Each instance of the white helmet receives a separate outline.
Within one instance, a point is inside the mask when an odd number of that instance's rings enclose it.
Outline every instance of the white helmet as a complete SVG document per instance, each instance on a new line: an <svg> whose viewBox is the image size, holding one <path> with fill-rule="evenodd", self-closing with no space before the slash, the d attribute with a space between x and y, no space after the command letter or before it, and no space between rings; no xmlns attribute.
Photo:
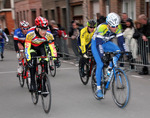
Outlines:
<svg viewBox="0 0 150 118"><path fill-rule="evenodd" d="M120 23L120 16L117 14L113 12L111 13L110 13L107 15L106 22L109 26L113 27L117 27Z"/></svg>

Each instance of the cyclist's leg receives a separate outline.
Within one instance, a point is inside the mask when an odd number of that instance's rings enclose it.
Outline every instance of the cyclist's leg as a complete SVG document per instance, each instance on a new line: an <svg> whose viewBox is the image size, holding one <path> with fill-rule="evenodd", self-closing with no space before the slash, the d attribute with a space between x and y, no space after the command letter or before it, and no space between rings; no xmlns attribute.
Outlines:
<svg viewBox="0 0 150 118"><path fill-rule="evenodd" d="M96 94L98 95L96 96L100 97L103 97L103 95L101 91L101 77L103 65L103 61L102 63L99 52L96 46L96 41L93 41L92 39L92 43L91 47L94 58L96 62L96 74L97 88L97 92L100 92Z"/></svg>
<svg viewBox="0 0 150 118"><path fill-rule="evenodd" d="M114 43L110 41L106 42L108 43L103 44L103 48L105 52L111 52L120 51L120 48ZM115 66L117 66L117 62L120 56L120 54L118 54L114 57L113 58L113 62ZM111 62L109 66L112 67L112 63Z"/></svg>
<svg viewBox="0 0 150 118"><path fill-rule="evenodd" d="M31 84L30 91L35 91L36 90L35 79L36 66L37 60L36 62L36 58L32 58L32 63L33 61L32 65L33 63L33 68L30 68L31 80ZM31 52L31 57L35 57L37 55L36 52Z"/></svg>
<svg viewBox="0 0 150 118"><path fill-rule="evenodd" d="M4 39L2 39L1 42L1 58L4 58L3 54L4 50Z"/></svg>

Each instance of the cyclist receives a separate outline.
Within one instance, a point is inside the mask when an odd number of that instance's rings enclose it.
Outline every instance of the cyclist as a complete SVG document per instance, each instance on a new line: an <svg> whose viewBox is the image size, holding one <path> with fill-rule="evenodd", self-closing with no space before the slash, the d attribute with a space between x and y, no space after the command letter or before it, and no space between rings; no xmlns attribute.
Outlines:
<svg viewBox="0 0 150 118"><path fill-rule="evenodd" d="M9 40L6 34L5 35L5 31L4 33L2 29L0 29L0 39L1 51L1 59L5 58L4 57L3 55L4 51L4 39L5 39L7 43Z"/></svg>
<svg viewBox="0 0 150 118"><path fill-rule="evenodd" d="M82 56L80 60L81 60L82 63L81 68L83 67L88 57L86 53L87 53L87 49L88 51L91 47L91 40L93 35L95 31L96 23L92 18L91 21L90 19L87 23L87 26L85 28L81 29L78 39L78 46L81 57ZM82 70L81 72L82 76L84 76L84 72Z"/></svg>
<svg viewBox="0 0 150 118"><path fill-rule="evenodd" d="M125 43L123 35L121 31L120 19L119 15L113 12L111 13L109 13L106 19L106 23L100 24L97 28L97 29L94 34L92 40L91 47L94 58L96 62L96 75L97 85L97 89L96 93L99 98L102 98L103 96L103 94L101 90L101 77L103 65L103 61L108 61L108 59L103 57L103 52L107 52L122 51L127 51L126 46L125 48ZM117 62L120 55L121 54L117 54L117 55L113 57L113 62L115 66L117 66ZM118 46L114 43L111 40L115 37L117 37L118 41ZM109 66L110 69L112 67L112 63L110 63Z"/></svg>
<svg viewBox="0 0 150 118"><path fill-rule="evenodd" d="M31 59L31 57L38 56L44 56L48 55L46 54L45 45L47 45L43 42L51 41L52 42L48 43L49 47L50 47L52 56L53 56L57 57L57 53L54 45L54 38L52 34L48 28L48 21L47 19L40 16L38 16L35 20L35 25L37 25L29 29L29 31L27 33L25 43L25 53L27 60L28 65L30 69L31 77L31 82L30 91L34 91L36 90L35 81L36 62L36 60L35 58ZM48 70L47 63L48 59L46 58L44 61L45 72L46 71L48 74Z"/></svg>
<svg viewBox="0 0 150 118"><path fill-rule="evenodd" d="M20 22L20 28L17 28L14 32L14 44L15 50L17 54L17 58L19 63L18 66L18 70L17 68L18 73L21 73L22 71L22 67L21 67L23 55L24 51L23 53L24 49L24 44L27 32L29 28L29 23L26 21L24 20Z"/></svg>

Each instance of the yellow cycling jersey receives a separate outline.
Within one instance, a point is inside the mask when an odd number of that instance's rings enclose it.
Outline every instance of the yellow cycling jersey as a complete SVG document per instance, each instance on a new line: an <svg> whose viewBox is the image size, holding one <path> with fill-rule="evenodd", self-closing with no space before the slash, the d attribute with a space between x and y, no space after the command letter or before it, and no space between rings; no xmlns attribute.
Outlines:
<svg viewBox="0 0 150 118"><path fill-rule="evenodd" d="M47 30L45 37L38 37L35 32L35 27L32 27L27 33L25 43L25 53L27 60L27 61L31 60L31 53L30 55L31 45L32 45L36 47L40 46L42 44L47 41L54 40L53 36L48 29L48 32ZM50 43L49 42L49 47L51 51L52 56L53 56L57 57L57 53L54 45L54 42Z"/></svg>
<svg viewBox="0 0 150 118"><path fill-rule="evenodd" d="M95 28L94 30L91 34L88 30L88 27L83 28L80 32L80 36L79 39L80 41L79 48L82 54L84 54L86 52L87 48L89 48L91 45L91 40L93 35L95 31Z"/></svg>

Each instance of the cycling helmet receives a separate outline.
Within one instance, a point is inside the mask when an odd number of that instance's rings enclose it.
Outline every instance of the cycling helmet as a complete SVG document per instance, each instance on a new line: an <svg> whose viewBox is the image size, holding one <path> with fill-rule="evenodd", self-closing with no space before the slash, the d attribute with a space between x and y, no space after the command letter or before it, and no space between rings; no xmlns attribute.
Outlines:
<svg viewBox="0 0 150 118"><path fill-rule="evenodd" d="M29 23L26 21L24 20L20 22L20 27L25 28L29 28Z"/></svg>
<svg viewBox="0 0 150 118"><path fill-rule="evenodd" d="M107 15L106 22L109 26L113 27L117 27L120 23L120 16L117 14L113 12L111 13L110 13Z"/></svg>
<svg viewBox="0 0 150 118"><path fill-rule="evenodd" d="M40 16L38 16L35 20L35 25L40 28L47 28L48 26L48 20L47 19Z"/></svg>
<svg viewBox="0 0 150 118"><path fill-rule="evenodd" d="M97 23L96 25L96 22L92 19L87 22L87 26L92 27L96 27Z"/></svg>

